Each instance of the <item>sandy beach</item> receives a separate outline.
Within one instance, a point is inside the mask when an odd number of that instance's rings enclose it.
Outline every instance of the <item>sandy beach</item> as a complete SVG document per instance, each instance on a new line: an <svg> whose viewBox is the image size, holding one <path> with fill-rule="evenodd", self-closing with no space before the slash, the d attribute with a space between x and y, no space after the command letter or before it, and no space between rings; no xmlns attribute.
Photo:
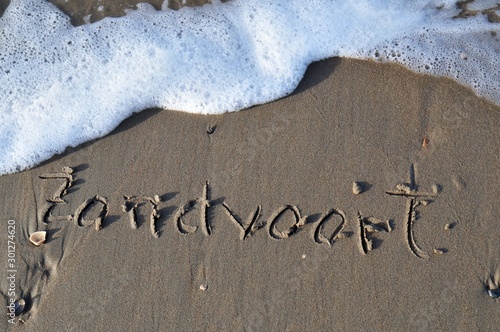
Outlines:
<svg viewBox="0 0 500 332"><path fill-rule="evenodd" d="M288 97L243 111L214 116L193 115L166 110L145 110L124 121L111 135L69 150L30 170L0 177L2 228L12 219L15 226L15 281L19 296L27 302L24 312L15 318L16 325L2 319L1 330L16 331L356 331L495 331L500 324L498 290L500 279L500 233L498 197L500 193L500 108L475 96L472 92L448 79L415 74L397 65L335 58L312 64L296 91ZM28 241L30 233L47 230L47 241L37 248ZM10 282L3 277L0 286L5 299ZM6 237L0 248L1 257L9 256Z"/></svg>
<svg viewBox="0 0 500 332"><path fill-rule="evenodd" d="M0 177L1 270L0 289L6 314L0 321L0 331L458 331L496 331L500 325L500 206L500 107L476 96L472 91L447 78L416 74L398 65L340 58L332 58L311 64L297 89L285 98L237 112L215 115L196 115L164 109L148 109L127 118L108 136L68 149L32 169ZM77 26L110 17L119 17L136 8L139 1L52 1ZM495 19L496 7L476 12L463 3L459 18L485 14ZM170 1L169 8L204 4L209 0ZM498 42L497 29L482 37L489 42ZM0 0L0 16L11 1ZM150 0L158 11L164 1Z"/></svg>

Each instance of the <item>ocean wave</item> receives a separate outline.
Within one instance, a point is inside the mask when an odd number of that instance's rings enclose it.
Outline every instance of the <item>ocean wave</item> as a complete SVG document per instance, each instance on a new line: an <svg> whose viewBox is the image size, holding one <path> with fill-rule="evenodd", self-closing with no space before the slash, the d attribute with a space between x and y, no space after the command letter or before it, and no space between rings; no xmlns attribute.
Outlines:
<svg viewBox="0 0 500 332"><path fill-rule="evenodd" d="M400 63L417 72L447 76L473 89L478 94L500 105L500 46L497 23L490 22L491 13L497 13L495 1L465 4L466 13L454 1L424 0L411 1L325 0L296 1L292 0L236 0L193 8L159 11L144 3L121 18L106 18L91 24L73 26L70 19L53 5L43 0L12 0L0 21L0 173L5 174L29 168L72 146L106 135L132 113L148 108L157 107L194 113L212 114L238 110L277 99L294 91L310 62L334 56L348 57Z"/></svg>

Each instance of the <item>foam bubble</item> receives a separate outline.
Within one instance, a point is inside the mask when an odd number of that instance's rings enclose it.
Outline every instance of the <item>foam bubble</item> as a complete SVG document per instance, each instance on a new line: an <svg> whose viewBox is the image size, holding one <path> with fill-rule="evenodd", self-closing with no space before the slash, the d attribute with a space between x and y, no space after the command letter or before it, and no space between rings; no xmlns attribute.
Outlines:
<svg viewBox="0 0 500 332"><path fill-rule="evenodd" d="M311 62L331 56L342 56L401 63L415 71L448 76L474 89L476 93L500 104L499 74L500 42L490 32L499 26L489 23L480 10L474 18L452 19L459 12L454 1L444 0L387 1L363 0L308 0L237 0L194 8L158 11L147 5L139 5L139 9L122 18L107 18L95 23L73 28L68 17L44 0L12 0L0 21L0 173L5 174L30 167L71 146L105 135L132 113L146 108L158 107L203 114L234 111L281 97L293 91ZM486 1L475 5L479 10L495 6Z"/></svg>

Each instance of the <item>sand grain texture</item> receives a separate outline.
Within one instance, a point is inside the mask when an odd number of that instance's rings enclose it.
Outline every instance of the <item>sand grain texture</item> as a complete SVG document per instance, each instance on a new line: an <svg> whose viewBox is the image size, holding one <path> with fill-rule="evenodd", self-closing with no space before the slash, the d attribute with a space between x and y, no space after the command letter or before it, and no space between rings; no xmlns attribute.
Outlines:
<svg viewBox="0 0 500 332"><path fill-rule="evenodd" d="M148 110L127 119L109 136L73 149L29 171L0 177L1 199L0 219L4 229L9 218L17 222L17 283L30 304L24 323L11 327L2 319L2 330L17 331L285 331L341 330L346 331L493 331L500 325L499 300L488 296L487 285L498 285L500 262L499 190L500 110L448 79L416 75L398 66L351 60L331 59L311 65L294 95L243 111L215 116L201 116L163 110ZM60 172L64 166L74 167L74 183L62 197L68 204L57 204L53 215L73 215L81 203L97 195L107 198L110 210L98 232L92 225L79 228L75 222L54 221L44 226L40 212L64 181L39 178L43 173ZM404 183L423 197L411 198L386 194ZM40 248L30 244L28 237L34 230L47 230L47 240ZM153 238L150 217L154 195L159 195L158 218L154 223L160 237ZM129 197L129 210L136 210L137 229L131 229L130 214L121 210L127 196L136 196L136 201ZM412 239L429 258L418 258L408 239ZM98 217L100 204L87 213L87 219ZM362 185L362 193L353 195L354 181ZM0 254L6 258L6 244L1 244ZM2 278L0 288L4 292L8 283ZM407 215L409 201L414 215Z"/></svg>

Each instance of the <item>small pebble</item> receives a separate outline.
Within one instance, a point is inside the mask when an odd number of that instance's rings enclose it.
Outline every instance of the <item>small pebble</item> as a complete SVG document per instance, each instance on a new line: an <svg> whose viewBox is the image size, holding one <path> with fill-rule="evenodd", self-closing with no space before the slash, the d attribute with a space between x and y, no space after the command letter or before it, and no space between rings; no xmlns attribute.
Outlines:
<svg viewBox="0 0 500 332"><path fill-rule="evenodd" d="M456 225L456 224L454 221L453 223L449 223L444 226L444 230L449 230L453 229Z"/></svg>
<svg viewBox="0 0 500 332"><path fill-rule="evenodd" d="M446 252L442 249L434 248L434 254L438 254L440 255L445 253Z"/></svg>
<svg viewBox="0 0 500 332"><path fill-rule="evenodd" d="M434 194L438 194L440 191L440 186L436 184L432 185L431 189Z"/></svg>
<svg viewBox="0 0 500 332"><path fill-rule="evenodd" d="M203 284L199 286L200 290L205 291L207 289L207 285Z"/></svg>
<svg viewBox="0 0 500 332"><path fill-rule="evenodd" d="M500 297L500 289L491 289L489 290L488 291L488 295L493 298L495 299Z"/></svg>
<svg viewBox="0 0 500 332"><path fill-rule="evenodd" d="M353 194L357 195L362 193L363 191L362 187L361 186L358 182L353 182L352 190Z"/></svg>

